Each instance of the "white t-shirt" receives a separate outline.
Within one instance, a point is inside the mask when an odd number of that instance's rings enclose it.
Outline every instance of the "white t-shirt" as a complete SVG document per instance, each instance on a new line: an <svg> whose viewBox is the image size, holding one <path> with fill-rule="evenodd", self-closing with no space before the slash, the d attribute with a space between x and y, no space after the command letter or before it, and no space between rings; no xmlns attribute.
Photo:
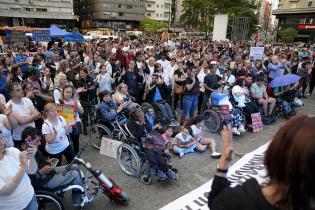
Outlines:
<svg viewBox="0 0 315 210"><path fill-rule="evenodd" d="M170 61L169 61L165 59L164 61L162 60L158 60L157 63L162 64L160 65L164 68L162 69L166 69L168 66L169 64L170 66Z"/></svg>
<svg viewBox="0 0 315 210"><path fill-rule="evenodd" d="M245 92L243 88L237 85L232 88L232 93L234 98L237 103L238 101L238 106L241 107L245 107L246 99ZM242 95L238 96L234 95L237 94L241 94L239 93L243 93Z"/></svg>
<svg viewBox="0 0 315 210"><path fill-rule="evenodd" d="M200 83L200 89L199 90L204 93L205 91L204 83L204 79L206 75L203 69L201 69L199 73L198 72L197 77Z"/></svg>
<svg viewBox="0 0 315 210"><path fill-rule="evenodd" d="M16 189L10 195L4 196L0 196L0 210L20 210L26 208L29 203L32 199L34 194L34 190L31 184L31 182L27 174L25 173L22 179ZM17 173L20 167L20 163L19 158L20 151L14 147L6 148L6 153L3 158L0 162L0 189L4 187Z"/></svg>
<svg viewBox="0 0 315 210"><path fill-rule="evenodd" d="M201 137L202 133L202 129L197 127L196 125L192 125L191 127L192 133L195 139L199 142L201 140L202 136Z"/></svg>
<svg viewBox="0 0 315 210"><path fill-rule="evenodd" d="M228 82L228 83L233 85L234 84L236 80L234 75L231 74L230 76L226 76L226 82ZM224 90L226 90L230 89L230 86L229 85L225 85L224 88Z"/></svg>
<svg viewBox="0 0 315 210"><path fill-rule="evenodd" d="M46 151L50 154L55 154L59 153L63 151L69 146L69 142L65 129L66 123L65 119L61 116L58 116L58 123L55 129L57 132L56 138L50 143L47 143L45 147ZM53 133L53 126L51 122L47 120L45 120L43 125L42 128L42 134L49 134Z"/></svg>
<svg viewBox="0 0 315 210"><path fill-rule="evenodd" d="M4 138L8 141L9 145L9 147L13 147L14 146L13 143L12 131L5 127L4 124L4 120L7 118L6 115L0 114L0 129L2 132L2 134L0 136L2 136L2 138Z"/></svg>
<svg viewBox="0 0 315 210"><path fill-rule="evenodd" d="M62 90L58 88L55 88L54 91L53 95L54 93L54 99L55 103L60 103L59 100L60 98L61 100L61 94Z"/></svg>
<svg viewBox="0 0 315 210"><path fill-rule="evenodd" d="M34 107L34 106L31 100L25 97L23 98L22 99L22 104L17 104L10 100L7 102L6 107L8 107L11 103L12 105L12 111L17 114L21 116L21 117L26 116L30 116L31 114L31 108ZM13 131L13 139L19 141L21 140L21 134L24 129L25 128L29 126L34 127L35 127L35 123L33 122L28 122L30 123L22 124L23 125L19 124Z"/></svg>
<svg viewBox="0 0 315 210"><path fill-rule="evenodd" d="M192 137L192 136L188 134L186 137L187 138L184 138L181 132L179 133L175 136L175 139L179 139L180 140L182 144L189 143L191 141Z"/></svg>

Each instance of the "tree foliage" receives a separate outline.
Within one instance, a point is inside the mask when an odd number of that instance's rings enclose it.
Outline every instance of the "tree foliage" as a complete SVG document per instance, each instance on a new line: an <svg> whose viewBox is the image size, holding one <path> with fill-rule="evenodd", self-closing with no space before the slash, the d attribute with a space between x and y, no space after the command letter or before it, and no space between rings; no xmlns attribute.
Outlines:
<svg viewBox="0 0 315 210"><path fill-rule="evenodd" d="M229 24L231 24L234 17L251 17L250 28L250 34L255 33L256 31L256 26L258 22L258 17L254 14L254 10L258 8L259 4L257 0L195 0L183 0L183 13L180 19L182 23L186 26L193 27L201 31L205 32L209 34L212 30L214 17L215 14L229 14Z"/></svg>
<svg viewBox="0 0 315 210"><path fill-rule="evenodd" d="M140 27L144 28L144 31L145 33L150 35L165 31L168 27L168 24L164 22L160 21L153 20L148 18L144 18L144 20L140 22Z"/></svg>
<svg viewBox="0 0 315 210"><path fill-rule="evenodd" d="M284 29L280 31L279 32L279 36L284 43L292 43L295 38L297 37L298 33L294 28L286 28L288 29Z"/></svg>

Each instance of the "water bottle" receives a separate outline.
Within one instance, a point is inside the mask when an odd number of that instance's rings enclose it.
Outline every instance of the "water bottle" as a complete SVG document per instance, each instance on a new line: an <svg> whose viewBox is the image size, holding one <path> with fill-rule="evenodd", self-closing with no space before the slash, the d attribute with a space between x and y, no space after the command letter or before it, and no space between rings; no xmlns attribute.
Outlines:
<svg viewBox="0 0 315 210"><path fill-rule="evenodd" d="M110 188L114 187L113 186L113 183L99 170L94 171L96 172L96 176L99 180L105 184Z"/></svg>

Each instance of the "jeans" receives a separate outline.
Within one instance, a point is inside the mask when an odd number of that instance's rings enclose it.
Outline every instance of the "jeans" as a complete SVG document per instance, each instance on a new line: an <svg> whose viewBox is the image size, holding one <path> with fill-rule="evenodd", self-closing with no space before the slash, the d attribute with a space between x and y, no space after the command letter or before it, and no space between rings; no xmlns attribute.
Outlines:
<svg viewBox="0 0 315 210"><path fill-rule="evenodd" d="M161 111L164 117L168 120L169 120L169 121L174 119L173 112L172 114L171 107L166 103L155 103L155 104Z"/></svg>
<svg viewBox="0 0 315 210"><path fill-rule="evenodd" d="M194 152L194 150L197 145L198 144L193 144L193 145L187 148L181 147L176 146L178 145L174 145L173 148L174 153L181 154L179 153L183 153L185 154Z"/></svg>
<svg viewBox="0 0 315 210"><path fill-rule="evenodd" d="M49 180L45 187L46 188L51 189L59 187L65 186L65 187L71 184L75 185L79 185L82 186L82 181L81 176L79 171L74 170L70 170L64 175L63 176L63 172L55 175ZM72 200L73 204L77 204L81 202L80 200L82 192L77 190L73 190L72 195Z"/></svg>
<svg viewBox="0 0 315 210"><path fill-rule="evenodd" d="M38 208L37 200L35 194L34 194L32 199L29 203L26 208L22 209L25 210L37 210Z"/></svg>
<svg viewBox="0 0 315 210"><path fill-rule="evenodd" d="M198 102L198 95L184 95L183 100L183 110L182 114L181 119L186 119L186 118L189 112L190 119L193 119L195 117L195 113L197 108Z"/></svg>
<svg viewBox="0 0 315 210"><path fill-rule="evenodd" d="M201 111L202 112L206 111L208 107L207 104L210 97L211 96L205 93L203 96L202 104Z"/></svg>

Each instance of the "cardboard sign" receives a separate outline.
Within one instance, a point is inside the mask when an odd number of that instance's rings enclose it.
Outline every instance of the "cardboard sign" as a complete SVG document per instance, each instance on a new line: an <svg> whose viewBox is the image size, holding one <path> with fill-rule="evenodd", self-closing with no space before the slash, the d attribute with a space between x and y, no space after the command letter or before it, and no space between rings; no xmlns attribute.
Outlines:
<svg viewBox="0 0 315 210"><path fill-rule="evenodd" d="M249 179L254 178L256 179L258 183L262 185L268 183L269 179L264 165L264 156L270 142L267 143L249 153L244 156L233 165L229 169L227 176L228 179L231 183L231 187L234 187L238 185L241 185ZM212 179L192 191L161 208L158 210L209 210L208 205L208 195L212 185L213 179Z"/></svg>
<svg viewBox="0 0 315 210"><path fill-rule="evenodd" d="M264 53L264 47L251 47L250 49L250 53L249 58L254 60L257 59L263 59Z"/></svg>
<svg viewBox="0 0 315 210"><path fill-rule="evenodd" d="M76 119L77 109L76 107L72 105L62 104L55 104L56 106L57 111L58 115L62 116L67 122L71 121L75 121Z"/></svg>
<svg viewBox="0 0 315 210"><path fill-rule="evenodd" d="M34 41L43 42L47 42L51 41L50 31L48 30L36 30L38 31L33 31L32 34L32 40Z"/></svg>
<svg viewBox="0 0 315 210"><path fill-rule="evenodd" d="M223 116L223 119L226 120L230 120L230 113L229 106L227 105L220 105L220 110Z"/></svg>
<svg viewBox="0 0 315 210"><path fill-rule="evenodd" d="M259 132L263 130L263 124L262 122L260 113L253 113L255 114L251 114L251 115L253 130L254 133Z"/></svg>
<svg viewBox="0 0 315 210"><path fill-rule="evenodd" d="M101 147L100 150L100 154L117 159L117 151L118 147L124 142L118 141L104 137L102 137Z"/></svg>

